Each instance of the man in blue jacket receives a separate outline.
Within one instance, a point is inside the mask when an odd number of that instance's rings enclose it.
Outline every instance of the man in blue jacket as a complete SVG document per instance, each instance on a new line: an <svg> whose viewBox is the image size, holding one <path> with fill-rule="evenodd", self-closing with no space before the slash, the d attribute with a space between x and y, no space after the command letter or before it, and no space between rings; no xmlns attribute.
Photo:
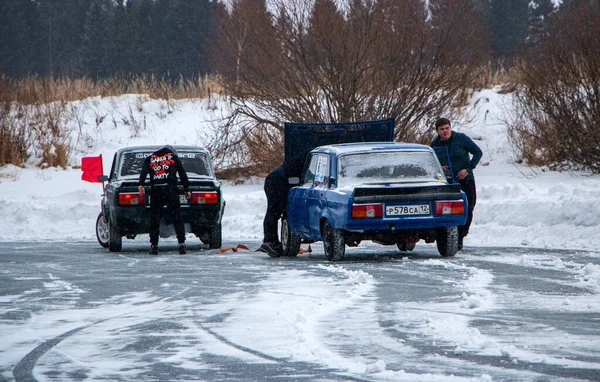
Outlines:
<svg viewBox="0 0 600 382"><path fill-rule="evenodd" d="M468 205L468 217L465 225L459 227L459 238L458 249L462 250L464 237L468 235L469 230L473 217L473 212L476 202L476 186L473 171L479 162L482 156L482 151L467 134L452 131L450 121L446 118L439 118L435 124L436 131L438 135L433 141L430 146L434 149L447 176L451 176L459 182L461 188L466 194ZM448 164L448 157L450 161Z"/></svg>

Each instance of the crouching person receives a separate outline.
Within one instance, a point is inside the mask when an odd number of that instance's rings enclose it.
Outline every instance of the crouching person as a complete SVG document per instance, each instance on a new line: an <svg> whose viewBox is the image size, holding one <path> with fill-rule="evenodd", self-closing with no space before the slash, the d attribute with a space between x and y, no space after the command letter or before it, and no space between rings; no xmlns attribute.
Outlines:
<svg viewBox="0 0 600 382"><path fill-rule="evenodd" d="M290 187L284 166L280 165L270 172L265 179L264 185L264 189L267 201L267 208L264 219L263 224L264 237L263 242L259 250L266 253L272 257L278 257L282 255L283 251L282 245L278 236L278 222L282 215L285 209L287 199L287 195Z"/></svg>

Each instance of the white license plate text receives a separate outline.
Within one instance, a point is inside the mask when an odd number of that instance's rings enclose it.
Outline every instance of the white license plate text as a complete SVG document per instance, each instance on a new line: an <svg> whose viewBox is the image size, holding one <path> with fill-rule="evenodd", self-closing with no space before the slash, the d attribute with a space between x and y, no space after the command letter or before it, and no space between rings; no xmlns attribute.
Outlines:
<svg viewBox="0 0 600 382"><path fill-rule="evenodd" d="M404 205L386 206L386 215L396 216L403 215L426 215L430 214L430 208L429 204L421 204L417 205Z"/></svg>

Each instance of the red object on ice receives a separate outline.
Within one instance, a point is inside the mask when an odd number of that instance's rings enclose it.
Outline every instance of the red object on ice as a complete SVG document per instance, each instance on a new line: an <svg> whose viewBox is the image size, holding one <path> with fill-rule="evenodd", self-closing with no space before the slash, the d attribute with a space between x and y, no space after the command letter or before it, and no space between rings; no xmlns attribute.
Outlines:
<svg viewBox="0 0 600 382"><path fill-rule="evenodd" d="M88 182L94 182L103 183L102 181L98 180L98 176L103 175L102 154L98 155L100 156L94 157L82 157L81 168L83 172L81 179Z"/></svg>

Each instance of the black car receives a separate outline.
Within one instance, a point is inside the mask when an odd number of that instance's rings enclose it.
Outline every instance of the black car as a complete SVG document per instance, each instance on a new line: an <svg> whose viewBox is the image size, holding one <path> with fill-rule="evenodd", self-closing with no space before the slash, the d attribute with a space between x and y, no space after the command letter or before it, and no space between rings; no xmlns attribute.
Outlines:
<svg viewBox="0 0 600 382"><path fill-rule="evenodd" d="M122 238L134 239L137 235L149 233L150 209L150 185L146 184L146 196L142 197L138 190L139 175L145 158L163 146L140 146L119 149L115 154L109 176L100 176L98 180L107 181L101 203L102 210L97 218L96 227L96 234L99 244L113 252L119 252L122 248ZM219 182L215 176L209 152L204 148L192 146L173 146L182 162L189 179L189 189L192 196L188 201L185 197L183 186L178 184L180 194L181 214L187 232L193 233L211 248L220 248L222 243L222 227L221 222L225 205ZM163 213L160 228L160 237L168 237L176 234L168 213Z"/></svg>

